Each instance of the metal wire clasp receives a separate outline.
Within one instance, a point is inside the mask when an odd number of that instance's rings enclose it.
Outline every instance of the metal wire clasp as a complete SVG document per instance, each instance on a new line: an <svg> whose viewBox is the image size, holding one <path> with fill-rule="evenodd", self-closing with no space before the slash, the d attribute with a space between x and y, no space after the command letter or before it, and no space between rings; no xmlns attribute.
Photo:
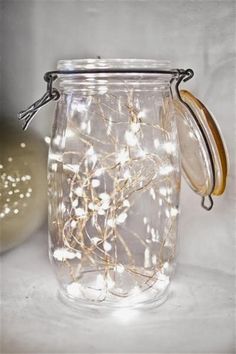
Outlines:
<svg viewBox="0 0 236 354"><path fill-rule="evenodd" d="M58 90L52 86L53 81L57 79L57 75L51 74L52 73L47 73L44 75L44 79L47 83L47 88L46 92L40 99L35 102L25 110L22 111L18 113L18 119L24 121L23 127L23 130L26 130L34 117L41 107L42 107L52 100L58 100L60 96L60 94Z"/></svg>
<svg viewBox="0 0 236 354"><path fill-rule="evenodd" d="M193 71L190 69L185 70L181 69L168 70L146 69L139 70L131 69L114 69L98 68L100 69L80 70L64 70L50 71L45 73L44 79L47 83L47 89L45 94L38 100L26 109L18 113L18 119L24 121L23 130L26 130L34 117L41 107L42 107L52 100L56 101L60 98L60 94L58 90L52 86L53 82L57 79L58 75L84 74L99 73L136 73L143 74L141 73L156 74L171 74L179 77L185 81L189 80L193 75Z"/></svg>

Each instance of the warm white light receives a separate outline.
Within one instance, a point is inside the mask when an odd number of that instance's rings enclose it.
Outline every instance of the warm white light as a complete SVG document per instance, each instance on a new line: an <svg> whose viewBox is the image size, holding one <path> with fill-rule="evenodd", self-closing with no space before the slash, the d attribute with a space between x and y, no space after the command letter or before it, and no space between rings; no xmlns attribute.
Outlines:
<svg viewBox="0 0 236 354"><path fill-rule="evenodd" d="M108 210L110 206L110 200L104 200L101 205L100 208L104 210Z"/></svg>
<svg viewBox="0 0 236 354"><path fill-rule="evenodd" d="M97 169L94 173L94 176L98 177L101 176L104 171L104 169L102 168Z"/></svg>
<svg viewBox="0 0 236 354"><path fill-rule="evenodd" d="M145 150L139 147L137 154L137 156L142 157L140 158L144 158L146 155L147 154Z"/></svg>
<svg viewBox="0 0 236 354"><path fill-rule="evenodd" d="M158 279L156 283L155 283L153 287L159 290L166 289L166 288L168 285L170 281L168 276L165 275L161 273L158 273Z"/></svg>
<svg viewBox="0 0 236 354"><path fill-rule="evenodd" d="M81 217L85 216L86 214L84 209L82 208L78 208L74 209L75 211L75 215Z"/></svg>
<svg viewBox="0 0 236 354"><path fill-rule="evenodd" d="M127 169L124 171L124 175L123 175L125 179L127 179L131 178L130 170L128 169Z"/></svg>
<svg viewBox="0 0 236 354"><path fill-rule="evenodd" d="M105 215L106 214L104 209L100 207L97 212L99 216L100 215Z"/></svg>
<svg viewBox="0 0 236 354"><path fill-rule="evenodd" d="M159 242L160 238L159 239L159 234L158 230L155 231L153 227L151 230L152 242Z"/></svg>
<svg viewBox="0 0 236 354"><path fill-rule="evenodd" d="M78 199L74 199L76 200L73 200L72 205L75 209L77 207L79 202Z"/></svg>
<svg viewBox="0 0 236 354"><path fill-rule="evenodd" d="M108 289L112 289L114 287L115 283L110 276L109 274L106 278L106 284Z"/></svg>
<svg viewBox="0 0 236 354"><path fill-rule="evenodd" d="M131 123L130 126L131 130L133 133L137 133L140 129L140 123Z"/></svg>
<svg viewBox="0 0 236 354"><path fill-rule="evenodd" d="M98 89L98 94L102 95L106 93L107 93L108 89L106 86L100 86Z"/></svg>
<svg viewBox="0 0 236 354"><path fill-rule="evenodd" d="M157 150L160 146L160 143L158 139L154 139L154 146Z"/></svg>
<svg viewBox="0 0 236 354"><path fill-rule="evenodd" d="M93 237L92 239L91 237L91 242L93 245L97 245L99 241L100 243L101 239L97 237Z"/></svg>
<svg viewBox="0 0 236 354"><path fill-rule="evenodd" d="M89 135L91 132L91 121L89 120L87 124L87 134Z"/></svg>
<svg viewBox="0 0 236 354"><path fill-rule="evenodd" d="M77 226L77 222L74 220L72 220L70 224L71 226L71 228L75 228Z"/></svg>
<svg viewBox="0 0 236 354"><path fill-rule="evenodd" d="M161 166L159 170L160 175L167 175L174 171L174 169L172 165L168 165L164 166Z"/></svg>
<svg viewBox="0 0 236 354"><path fill-rule="evenodd" d="M145 118L146 116L146 114L144 110L142 111L140 111L137 116L139 119Z"/></svg>
<svg viewBox="0 0 236 354"><path fill-rule="evenodd" d="M177 208L172 207L170 210L171 217L172 215L173 217L177 215L178 215L179 212Z"/></svg>
<svg viewBox="0 0 236 354"><path fill-rule="evenodd" d="M129 208L130 207L130 203L128 199L125 199L123 202L123 206Z"/></svg>
<svg viewBox="0 0 236 354"><path fill-rule="evenodd" d="M93 164L93 168L94 167L98 159L98 157L95 151L94 150L93 146L92 146L86 151L86 155L88 156L86 160L88 162L89 162Z"/></svg>
<svg viewBox="0 0 236 354"><path fill-rule="evenodd" d="M98 207L95 203L91 202L88 204L88 208L93 211L98 209Z"/></svg>
<svg viewBox="0 0 236 354"><path fill-rule="evenodd" d="M107 252L109 252L112 248L112 246L109 242L105 241L104 241L103 245L103 249Z"/></svg>
<svg viewBox="0 0 236 354"><path fill-rule="evenodd" d="M69 250L65 248L59 248L55 250L54 251L53 256L56 260L61 261L68 259L71 260L75 258L81 259L81 253L79 251L75 252Z"/></svg>
<svg viewBox="0 0 236 354"><path fill-rule="evenodd" d="M117 218L116 219L116 224L120 224L124 223L128 215L126 215L128 214L124 212L120 214L119 214Z"/></svg>
<svg viewBox="0 0 236 354"><path fill-rule="evenodd" d="M110 115L109 117L107 129L107 135L109 136L111 134L112 126L112 119Z"/></svg>
<svg viewBox="0 0 236 354"><path fill-rule="evenodd" d="M122 149L117 155L116 162L122 165L126 163L129 159L129 154L127 150L126 149Z"/></svg>
<svg viewBox="0 0 236 354"><path fill-rule="evenodd" d="M105 280L103 275L99 274L98 273L96 280L96 288L100 290L102 290L105 286L106 285Z"/></svg>
<svg viewBox="0 0 236 354"><path fill-rule="evenodd" d="M59 146L59 145L61 141L61 137L58 135L56 135L53 139L53 144Z"/></svg>
<svg viewBox="0 0 236 354"><path fill-rule="evenodd" d="M66 135L65 133L66 138L70 138L74 137L75 134L74 131L69 128L66 130Z"/></svg>
<svg viewBox="0 0 236 354"><path fill-rule="evenodd" d="M76 164L65 164L63 165L63 169L70 172L78 173L80 169L80 165L75 163ZM58 165L56 164L55 164L56 166Z"/></svg>
<svg viewBox="0 0 236 354"><path fill-rule="evenodd" d="M100 183L101 182L97 179L93 179L91 185L92 183L92 187L95 188L99 187Z"/></svg>
<svg viewBox="0 0 236 354"><path fill-rule="evenodd" d="M73 297L79 297L81 294L81 288L80 284L79 284L75 282L72 283L68 285L67 286L67 290L68 294L72 296Z"/></svg>
<svg viewBox="0 0 236 354"><path fill-rule="evenodd" d="M158 256L154 255L152 257L152 264L155 265L157 264L157 257Z"/></svg>
<svg viewBox="0 0 236 354"><path fill-rule="evenodd" d="M125 269L123 265L121 264L117 264L116 268L115 266L115 270L117 273L121 273L120 274L124 272Z"/></svg>
<svg viewBox="0 0 236 354"><path fill-rule="evenodd" d="M6 207L5 210L5 214L8 214L10 212L10 208Z"/></svg>
<svg viewBox="0 0 236 354"><path fill-rule="evenodd" d="M94 154L94 149L92 145L88 150L87 149L86 155L90 156Z"/></svg>
<svg viewBox="0 0 236 354"><path fill-rule="evenodd" d="M80 128L82 129L80 130L86 130L87 126L87 123L85 122L81 122Z"/></svg>
<svg viewBox="0 0 236 354"><path fill-rule="evenodd" d="M110 200L110 195L109 194L104 192L105 193L100 193L99 196L99 198L103 200L103 201L107 201Z"/></svg>
<svg viewBox="0 0 236 354"><path fill-rule="evenodd" d="M176 148L174 144L170 142L166 142L168 143L163 144L163 150L164 150L169 154L171 154L175 152L176 150Z"/></svg>
<svg viewBox="0 0 236 354"><path fill-rule="evenodd" d="M192 138L196 138L192 131L189 131L189 136Z"/></svg>
<svg viewBox="0 0 236 354"><path fill-rule="evenodd" d="M50 144L51 140L52 139L48 136L46 136L45 135L44 140L47 144Z"/></svg>
<svg viewBox="0 0 236 354"><path fill-rule="evenodd" d="M79 187L77 187L74 191L74 192L77 196L82 197L83 195L83 188Z"/></svg>
<svg viewBox="0 0 236 354"><path fill-rule="evenodd" d="M170 217L170 213L169 209L165 209L165 213L168 218Z"/></svg>
<svg viewBox="0 0 236 354"><path fill-rule="evenodd" d="M72 102L72 106L71 104L72 108L71 106L72 110L74 110L80 112L86 112L87 110L87 106L85 102Z"/></svg>
<svg viewBox="0 0 236 354"><path fill-rule="evenodd" d="M147 246L144 252L144 268L149 268L151 266L150 257L150 248L148 247Z"/></svg>
<svg viewBox="0 0 236 354"><path fill-rule="evenodd" d="M106 223L107 225L108 226L112 228L114 228L116 224L114 219L108 219Z"/></svg>
<svg viewBox="0 0 236 354"><path fill-rule="evenodd" d="M151 197L152 197L153 201L154 200L156 199L156 195L154 190L152 187L149 192Z"/></svg>
<svg viewBox="0 0 236 354"><path fill-rule="evenodd" d="M133 147L134 146L137 144L138 140L134 132L130 131L126 131L125 133L125 137L127 144L128 145Z"/></svg>
<svg viewBox="0 0 236 354"><path fill-rule="evenodd" d="M159 189L159 193L164 196L168 195L167 194L167 188L163 187L162 187Z"/></svg>

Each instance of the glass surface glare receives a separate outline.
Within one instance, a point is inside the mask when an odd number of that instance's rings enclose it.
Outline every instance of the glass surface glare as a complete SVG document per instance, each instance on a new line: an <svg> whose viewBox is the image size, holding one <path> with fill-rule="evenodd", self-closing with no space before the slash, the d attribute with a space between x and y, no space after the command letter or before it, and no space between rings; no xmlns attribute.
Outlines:
<svg viewBox="0 0 236 354"><path fill-rule="evenodd" d="M179 151L176 127L170 87L170 75L128 74L104 74L62 75L59 79L61 97L57 104L49 154L49 211L50 257L55 269L63 293L70 298L84 304L103 304L108 306L132 306L161 301L166 294L175 261L175 256L180 183ZM125 67L130 68L149 66L149 61L122 61L88 60L82 63L77 61L59 61L58 68L74 70L81 66ZM154 67L168 68L167 63L151 62Z"/></svg>

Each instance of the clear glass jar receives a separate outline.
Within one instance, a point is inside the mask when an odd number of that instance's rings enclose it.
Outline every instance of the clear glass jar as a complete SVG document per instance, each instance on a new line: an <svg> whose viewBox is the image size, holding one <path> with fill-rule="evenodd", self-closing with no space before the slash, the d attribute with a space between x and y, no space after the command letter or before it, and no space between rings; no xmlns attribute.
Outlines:
<svg viewBox="0 0 236 354"><path fill-rule="evenodd" d="M163 73L150 74L144 70L148 68L169 70L169 63L147 60L98 60L83 60L59 61L58 66L59 71L86 69L87 73L59 75L59 85L60 99L57 104L49 154L49 234L50 256L63 294L79 304L117 306L135 306L162 302L166 297L175 260L180 184L180 170L178 141L171 89L173 74ZM87 72L98 68L112 69L110 73ZM127 72L118 72L126 67Z"/></svg>

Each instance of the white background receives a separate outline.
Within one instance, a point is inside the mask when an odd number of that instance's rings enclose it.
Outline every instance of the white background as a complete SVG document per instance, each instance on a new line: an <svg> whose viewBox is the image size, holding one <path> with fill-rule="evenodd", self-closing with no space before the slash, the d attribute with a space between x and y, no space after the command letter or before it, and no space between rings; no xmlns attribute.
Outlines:
<svg viewBox="0 0 236 354"><path fill-rule="evenodd" d="M179 230L180 244L178 262L185 264L184 270L188 271L188 265L195 266L227 276L235 273L236 189L235 166L236 140L235 99L236 28L235 30L236 1L218 1L214 0L202 1L173 0L141 1L126 0L122 1L59 1L53 0L43 1L10 0L1 2L2 18L1 64L2 74L2 112L1 116L15 121L16 112L26 107L44 93L45 85L42 78L45 71L54 69L58 59L93 58L100 56L104 58L135 58L170 59L173 67L192 68L195 72L195 76L184 88L189 89L203 101L215 115L224 137L229 152L230 170L226 192L222 197L215 198L215 205L213 210L209 212L203 210L200 206L200 199L183 182L181 196L182 211ZM51 107L45 108L33 122L32 127L42 135L50 135L53 111L53 103ZM13 252L10 260L14 266ZM230 290L233 291L233 278ZM42 253L46 255L46 247Z"/></svg>

